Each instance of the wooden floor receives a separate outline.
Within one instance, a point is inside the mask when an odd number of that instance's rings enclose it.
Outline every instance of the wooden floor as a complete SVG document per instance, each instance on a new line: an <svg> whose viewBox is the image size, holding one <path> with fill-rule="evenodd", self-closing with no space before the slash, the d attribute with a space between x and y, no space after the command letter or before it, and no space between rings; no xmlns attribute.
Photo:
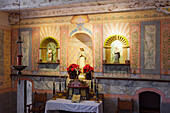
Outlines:
<svg viewBox="0 0 170 113"><path fill-rule="evenodd" d="M160 113L160 110L152 109L144 109L139 112L141 113Z"/></svg>

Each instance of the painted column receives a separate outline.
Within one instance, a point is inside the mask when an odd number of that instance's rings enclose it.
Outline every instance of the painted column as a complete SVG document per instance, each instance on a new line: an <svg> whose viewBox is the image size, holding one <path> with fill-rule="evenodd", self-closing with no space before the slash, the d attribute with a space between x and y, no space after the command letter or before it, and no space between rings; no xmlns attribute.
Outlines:
<svg viewBox="0 0 170 113"><path fill-rule="evenodd" d="M60 54L60 71L67 71L67 45L68 31L68 26L61 26L60 29L60 42L61 46L60 51L61 49Z"/></svg>
<svg viewBox="0 0 170 113"><path fill-rule="evenodd" d="M102 54L103 56L102 50L103 52L102 40L103 36L102 38L103 34L103 25L101 24L94 24L94 72L102 72L102 61L103 57Z"/></svg>

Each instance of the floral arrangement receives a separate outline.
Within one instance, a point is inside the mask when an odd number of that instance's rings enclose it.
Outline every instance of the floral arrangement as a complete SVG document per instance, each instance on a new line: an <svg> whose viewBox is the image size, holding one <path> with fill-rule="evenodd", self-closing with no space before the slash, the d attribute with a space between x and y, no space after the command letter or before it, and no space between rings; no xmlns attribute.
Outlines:
<svg viewBox="0 0 170 113"><path fill-rule="evenodd" d="M70 71L76 71L81 72L80 67L79 69L79 65L72 63L74 64L70 64L70 65L67 69L68 73Z"/></svg>
<svg viewBox="0 0 170 113"><path fill-rule="evenodd" d="M94 72L94 68L92 67L88 64L86 64L83 68L83 73L87 73Z"/></svg>

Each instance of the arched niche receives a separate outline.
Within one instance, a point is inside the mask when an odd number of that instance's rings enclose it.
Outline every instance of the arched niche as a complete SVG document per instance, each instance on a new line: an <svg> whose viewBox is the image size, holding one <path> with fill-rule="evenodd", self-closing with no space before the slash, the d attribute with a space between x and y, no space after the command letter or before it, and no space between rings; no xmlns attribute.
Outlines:
<svg viewBox="0 0 170 113"><path fill-rule="evenodd" d="M120 52L120 62L118 63L124 63L126 62L124 61L129 59L129 48L130 48L128 40L123 36L121 35L114 35L110 36L105 40L103 48L104 48L104 61L105 59L107 63L114 63L114 56L115 48L118 48Z"/></svg>
<svg viewBox="0 0 170 113"><path fill-rule="evenodd" d="M43 39L40 44L40 49L39 47L40 51L40 56L41 62L56 62L58 60L59 48L59 44L57 40L55 38L51 37L47 37ZM49 61L48 53L49 47L52 51L52 59L53 60Z"/></svg>
<svg viewBox="0 0 170 113"><path fill-rule="evenodd" d="M68 57L67 55L68 59L68 63L67 64L69 65L73 63L74 63L78 64L78 60L80 51L80 48L83 48L86 54L86 64L88 64L92 66L93 66L93 43L92 39L87 33L81 32L75 32L77 33L73 33L75 34L71 36L68 41Z"/></svg>

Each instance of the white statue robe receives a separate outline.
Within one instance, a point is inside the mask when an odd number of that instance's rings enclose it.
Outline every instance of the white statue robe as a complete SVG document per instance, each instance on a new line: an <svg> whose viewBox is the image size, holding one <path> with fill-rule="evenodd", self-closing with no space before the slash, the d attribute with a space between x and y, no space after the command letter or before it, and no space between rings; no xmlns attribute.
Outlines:
<svg viewBox="0 0 170 113"><path fill-rule="evenodd" d="M86 55L85 51L80 51L78 59L78 65L79 65L82 72L83 72L83 68L86 64Z"/></svg>

